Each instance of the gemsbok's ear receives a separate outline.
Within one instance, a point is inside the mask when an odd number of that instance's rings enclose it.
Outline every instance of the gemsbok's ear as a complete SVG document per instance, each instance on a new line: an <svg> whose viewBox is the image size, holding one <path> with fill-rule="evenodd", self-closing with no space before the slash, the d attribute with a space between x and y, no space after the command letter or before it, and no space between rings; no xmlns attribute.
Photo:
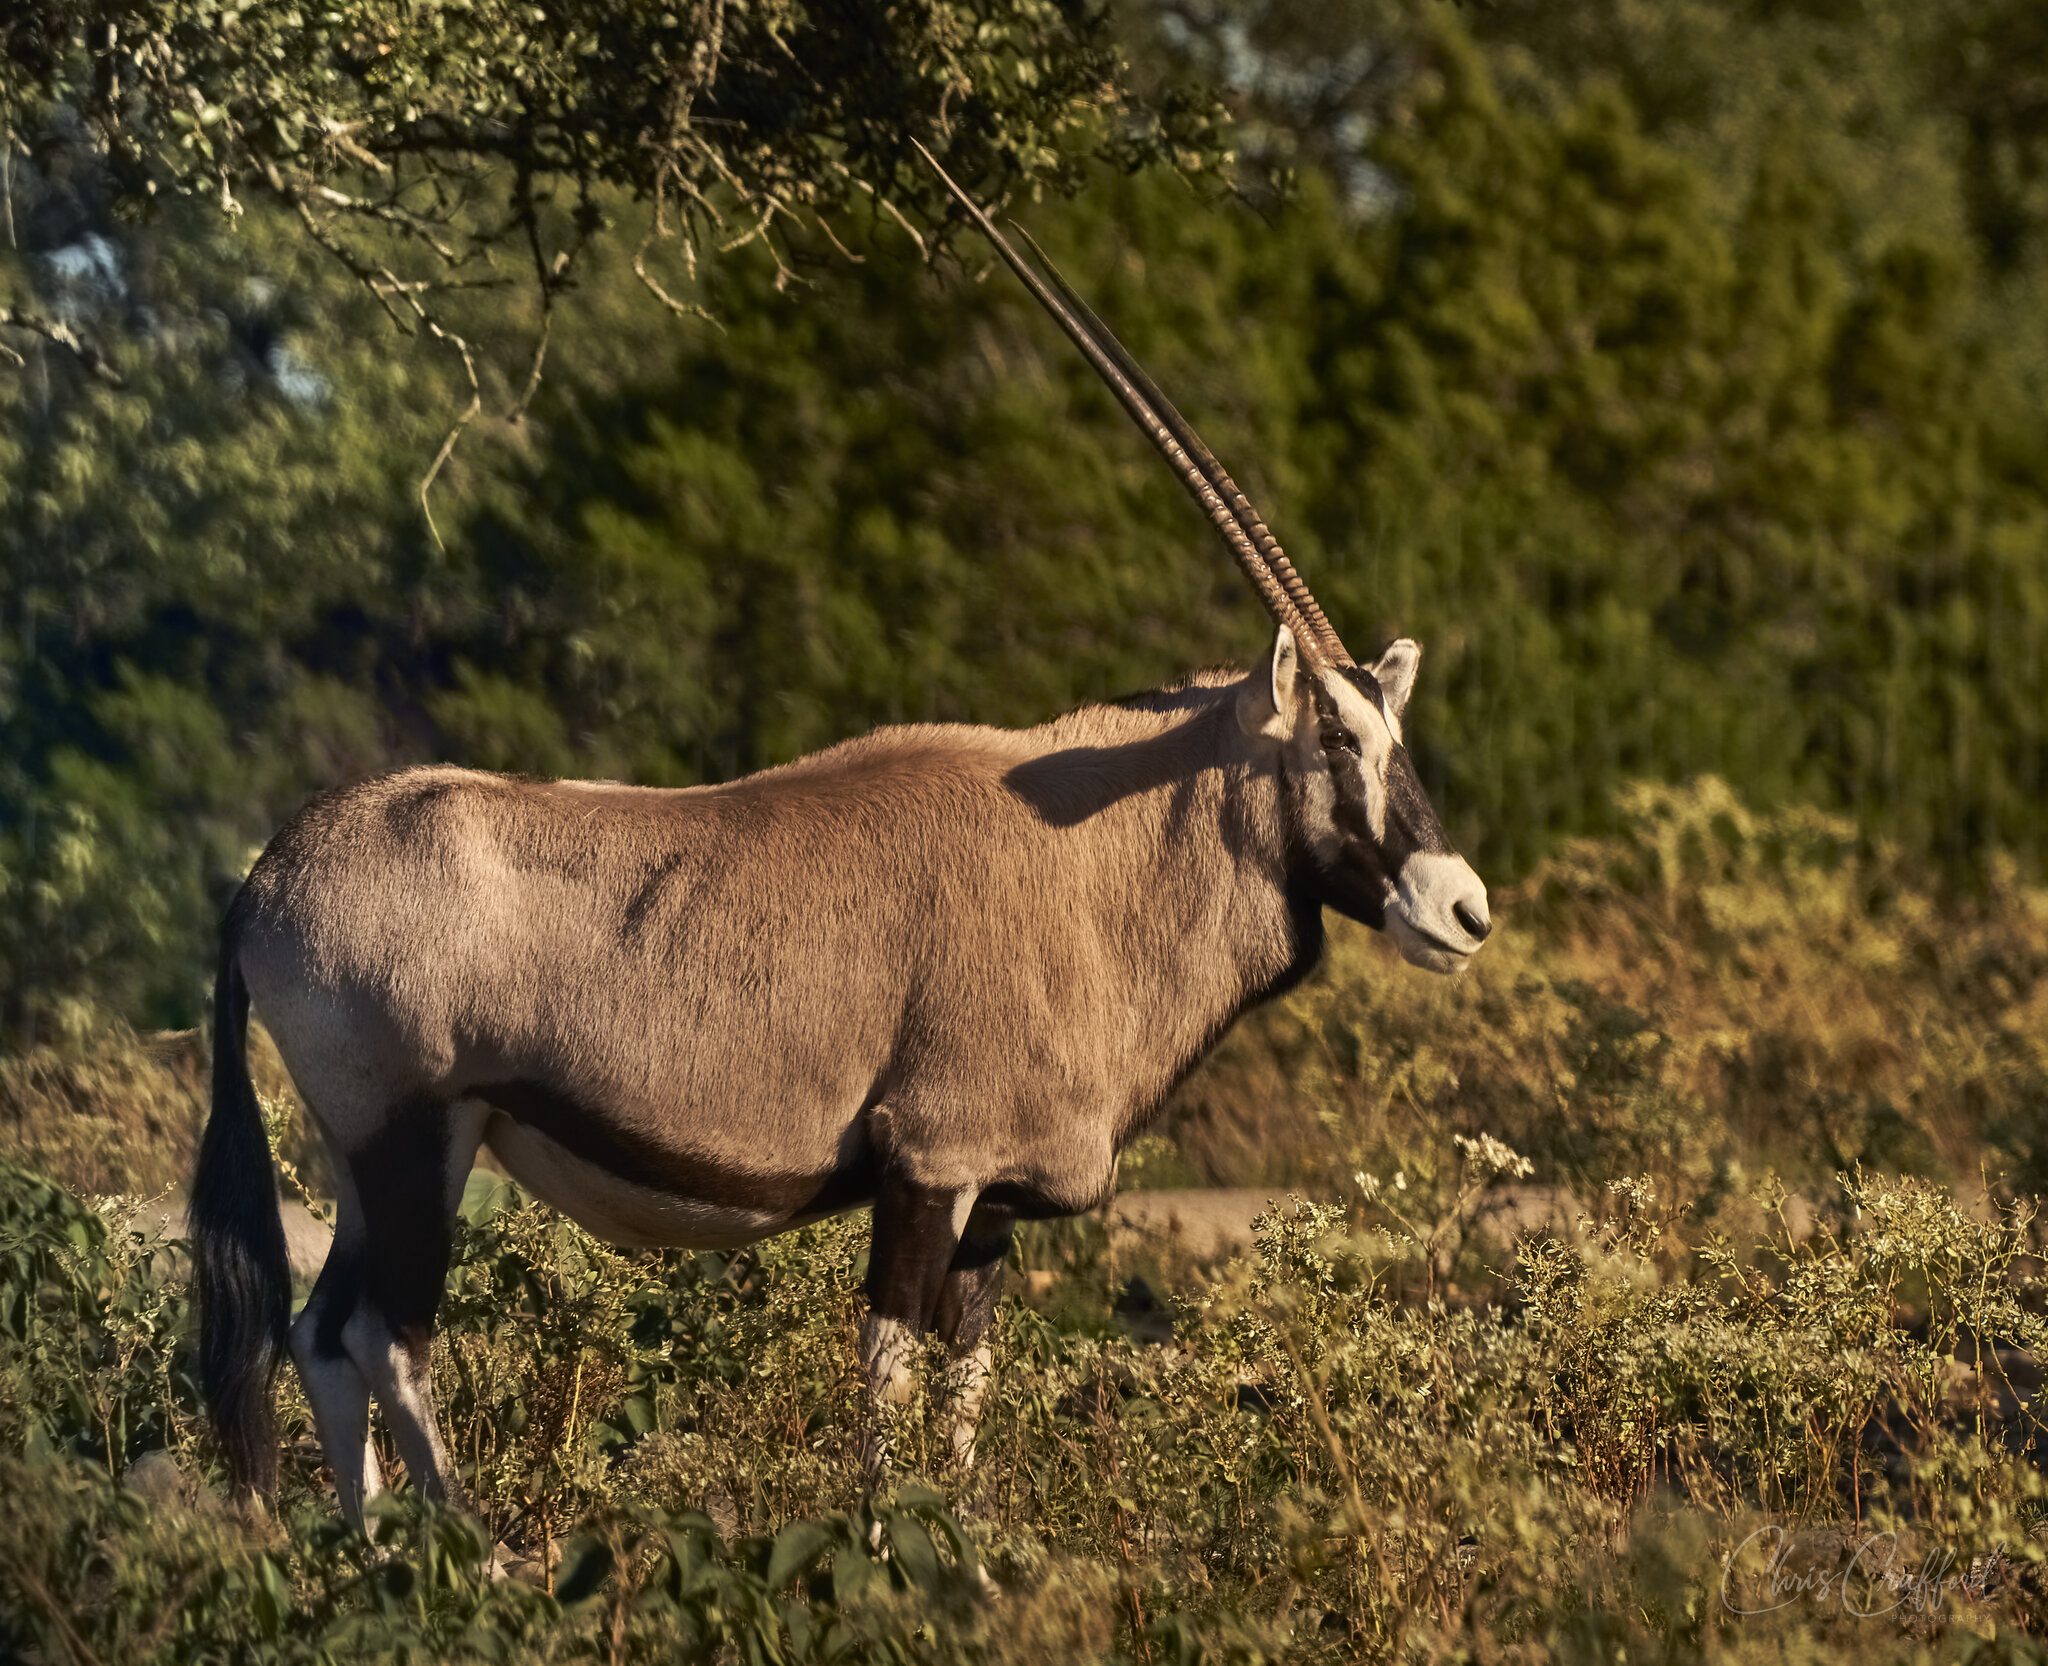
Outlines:
<svg viewBox="0 0 2048 1666"><path fill-rule="evenodd" d="M1296 685L1299 672L1299 655L1294 636L1287 626L1279 626L1264 676L1255 671L1238 700L1237 715L1244 733L1284 742L1292 735Z"/></svg>
<svg viewBox="0 0 2048 1666"><path fill-rule="evenodd" d="M1372 672L1381 689L1388 710L1398 721L1404 713L1414 686L1422 655L1421 646L1412 639L1402 638L1391 643L1372 667Z"/></svg>

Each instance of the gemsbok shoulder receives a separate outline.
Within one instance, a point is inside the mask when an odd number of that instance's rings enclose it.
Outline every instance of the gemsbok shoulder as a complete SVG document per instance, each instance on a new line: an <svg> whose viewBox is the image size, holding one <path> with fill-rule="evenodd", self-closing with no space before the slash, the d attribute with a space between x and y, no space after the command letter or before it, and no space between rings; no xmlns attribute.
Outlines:
<svg viewBox="0 0 2048 1666"><path fill-rule="evenodd" d="M212 1102L191 1196L204 1389L237 1487L268 1496L278 1476L272 1376L287 1349L297 1364L349 1520L381 1485L368 1428L374 1395L416 1487L445 1496L455 1484L430 1397L430 1342L465 1177L485 1147L522 1186L618 1245L735 1247L842 1210L873 1206L862 1363L877 1401L905 1398L920 1337L935 1332L949 1350L955 1454L967 1462L989 1365L985 1335L1014 1221L1088 1211L1111 1194L1119 1152L1241 1012L1300 981L1319 961L1326 908L1385 932L1414 965L1450 973L1478 950L1490 929L1486 888L1446 838L1401 738L1421 651L1406 639L1357 664L1267 528L1181 415L1054 271L1035 268L948 177L964 210L1090 361L1206 512L1275 621L1271 652L1250 673L1201 671L1151 694L1074 711L1025 731L948 724L888 728L731 783L672 791L417 767L340 789L309 804L270 841L226 914L218 952ZM330 1149L339 1197L332 1252L295 1320L271 1153L244 1056L252 1001Z"/></svg>

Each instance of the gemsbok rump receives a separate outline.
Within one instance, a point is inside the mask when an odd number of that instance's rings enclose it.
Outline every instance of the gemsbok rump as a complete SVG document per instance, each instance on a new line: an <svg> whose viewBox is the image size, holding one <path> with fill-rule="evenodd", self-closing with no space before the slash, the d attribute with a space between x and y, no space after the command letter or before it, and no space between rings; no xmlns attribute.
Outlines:
<svg viewBox="0 0 2048 1666"><path fill-rule="evenodd" d="M948 177L966 212L1087 357L1207 513L1275 620L1271 653L1250 673L1211 672L1020 731L940 724L888 728L728 784L670 791L419 767L343 788L312 801L269 843L225 916L216 982L213 1097L191 1197L204 1389L237 1486L264 1496L278 1477L271 1379L289 1347L351 1521L381 1484L368 1434L373 1394L416 1486L445 1495L454 1483L430 1399L429 1346L463 1181L483 1147L528 1190L620 1245L738 1246L838 1211L873 1205L862 1363L878 1401L904 1397L920 1335L936 1332L949 1351L955 1452L966 1462L989 1365L984 1335L1015 1220L1088 1211L1111 1193L1119 1151L1240 1013L1299 981L1319 960L1326 908L1385 931L1415 965L1448 973L1477 950L1490 929L1486 889L1445 837L1401 740L1421 650L1400 639L1369 666L1356 663L1264 524L1190 427L1056 272L1043 277ZM252 1000L330 1148L339 1196L332 1253L295 1321L271 1155L244 1056Z"/></svg>

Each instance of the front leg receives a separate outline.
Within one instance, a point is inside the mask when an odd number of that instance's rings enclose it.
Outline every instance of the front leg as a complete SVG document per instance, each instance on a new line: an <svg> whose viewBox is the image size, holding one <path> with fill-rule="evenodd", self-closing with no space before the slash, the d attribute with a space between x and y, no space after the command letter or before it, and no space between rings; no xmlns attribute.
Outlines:
<svg viewBox="0 0 2048 1666"><path fill-rule="evenodd" d="M971 1191L935 1191L892 1178L884 1180L875 1202L867 1288L869 1311L861 1331L861 1351L875 1426L868 1443L865 1465L869 1487L873 1487L887 1466L888 1454L880 1429L887 1407L901 1407L915 1396L914 1362L922 1337L931 1327L975 1199Z"/></svg>
<svg viewBox="0 0 2048 1666"><path fill-rule="evenodd" d="M948 1268L935 1313L934 1326L952 1356L946 1377L950 1409L949 1444L954 1461L964 1471L972 1466L976 1429L990 1371L992 1353L987 1334L1013 1235L1015 1217L1010 1211L979 1203L971 1213Z"/></svg>

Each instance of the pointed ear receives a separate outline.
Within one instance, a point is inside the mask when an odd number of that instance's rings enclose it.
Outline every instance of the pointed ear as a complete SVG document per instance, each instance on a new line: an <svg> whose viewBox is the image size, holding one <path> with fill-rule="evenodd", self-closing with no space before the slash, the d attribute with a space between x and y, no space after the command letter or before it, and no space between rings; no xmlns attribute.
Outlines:
<svg viewBox="0 0 2048 1666"><path fill-rule="evenodd" d="M1408 703L1419 668L1422 652L1420 645L1412 639L1402 638L1389 645L1371 669L1381 689L1388 709L1397 720L1402 716Z"/></svg>
<svg viewBox="0 0 2048 1666"><path fill-rule="evenodd" d="M1298 649L1292 633L1285 625L1278 627L1268 663L1262 670L1253 672L1237 702L1238 723L1246 734L1284 741L1292 734L1299 663Z"/></svg>

